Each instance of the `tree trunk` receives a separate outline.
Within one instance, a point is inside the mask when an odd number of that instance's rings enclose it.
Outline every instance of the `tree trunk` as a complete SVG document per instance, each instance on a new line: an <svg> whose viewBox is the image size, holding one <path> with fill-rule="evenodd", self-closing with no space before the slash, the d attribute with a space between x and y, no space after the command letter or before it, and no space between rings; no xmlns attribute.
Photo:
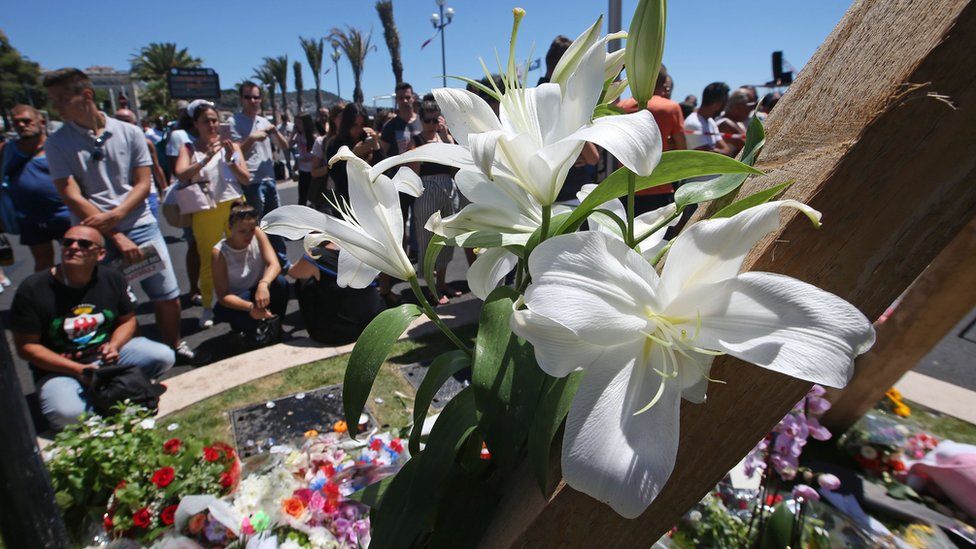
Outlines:
<svg viewBox="0 0 976 549"><path fill-rule="evenodd" d="M876 318L923 270L967 223L976 209L976 161L968 135L976 124L976 55L976 4L963 0L947 0L937 5L901 0L861 0L855 3L818 51L768 119L768 142L757 166L768 174L748 181L739 194L743 196L789 180L796 181L784 197L800 200L823 212L823 228L816 230L803 215L791 214L779 233L760 242L744 263L744 269L784 273L833 292L861 309L870 318ZM675 470L661 493L643 515L633 520L622 519L607 506L560 483L550 498L541 497L529 472L515 480L482 545L489 547L649 547L677 522L681 515L704 496L807 392L811 384L723 356L716 360L710 376L728 384L711 384L706 404L682 403L680 443ZM705 208L698 216L708 216L715 208ZM955 111L946 100L964 107Z"/></svg>

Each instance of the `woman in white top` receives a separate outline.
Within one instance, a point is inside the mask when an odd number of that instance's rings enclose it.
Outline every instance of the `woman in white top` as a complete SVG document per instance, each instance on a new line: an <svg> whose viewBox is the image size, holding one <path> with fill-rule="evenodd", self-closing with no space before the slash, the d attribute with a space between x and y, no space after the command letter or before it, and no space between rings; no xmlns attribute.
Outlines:
<svg viewBox="0 0 976 549"><path fill-rule="evenodd" d="M282 275L278 257L265 233L257 226L258 216L254 208L239 201L232 206L229 216L227 236L213 247L209 255L213 266L213 279L217 298L216 319L230 323L232 330L242 333L246 336L253 334L264 322L284 314L288 297L288 284Z"/></svg>
<svg viewBox="0 0 976 549"><path fill-rule="evenodd" d="M188 114L193 122L192 130L196 135L196 140L182 147L176 160L175 173L182 187L198 184L212 207L192 214L192 227L200 260L199 284L204 310L200 320L201 327L207 328L213 325L213 292L214 288L211 263L211 249L223 236L232 203L242 196L242 185L249 184L250 176L243 156L238 145L230 140L229 133L221 136L219 118L213 103L197 99L188 106Z"/></svg>

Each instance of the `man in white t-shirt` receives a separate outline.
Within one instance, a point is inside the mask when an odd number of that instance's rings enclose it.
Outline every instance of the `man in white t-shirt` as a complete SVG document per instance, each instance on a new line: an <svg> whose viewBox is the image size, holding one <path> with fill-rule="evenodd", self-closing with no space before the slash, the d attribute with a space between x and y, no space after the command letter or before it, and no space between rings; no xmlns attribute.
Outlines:
<svg viewBox="0 0 976 549"><path fill-rule="evenodd" d="M686 141L688 149L693 149L711 151L730 156L734 155L734 149L723 140L718 127L714 119L723 109L728 99L730 89L727 84L720 82L714 82L706 87L703 92L701 105L697 111L690 114L685 120L684 129L688 133Z"/></svg>

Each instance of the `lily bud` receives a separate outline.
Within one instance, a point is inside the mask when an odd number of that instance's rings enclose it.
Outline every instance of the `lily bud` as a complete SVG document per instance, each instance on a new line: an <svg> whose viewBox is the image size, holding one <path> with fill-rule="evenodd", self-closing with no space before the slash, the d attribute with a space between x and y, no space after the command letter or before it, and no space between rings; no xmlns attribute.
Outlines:
<svg viewBox="0 0 976 549"><path fill-rule="evenodd" d="M666 0L640 0L632 18L628 33L625 58L626 71L632 94L639 106L645 106L652 96L663 57L667 4Z"/></svg>

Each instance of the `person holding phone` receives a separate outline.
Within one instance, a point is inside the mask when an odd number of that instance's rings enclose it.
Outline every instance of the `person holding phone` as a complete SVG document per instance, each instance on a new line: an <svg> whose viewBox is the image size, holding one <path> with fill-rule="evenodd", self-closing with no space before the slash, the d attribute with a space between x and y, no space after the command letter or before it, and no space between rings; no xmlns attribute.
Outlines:
<svg viewBox="0 0 976 549"><path fill-rule="evenodd" d="M359 103L350 103L343 109L337 136L328 146L325 156L326 162L335 155L342 146L348 146L354 154L371 164L377 159L380 148L380 142L376 133L368 124L368 114L363 105ZM335 186L335 194L338 199L349 201L348 179L345 160L333 164L329 171ZM327 193L332 201L331 193Z"/></svg>
<svg viewBox="0 0 976 549"><path fill-rule="evenodd" d="M234 114L231 135L233 141L238 144L245 159L250 176L249 182L244 188L246 199L258 212L259 216L280 206L280 201L275 182L273 153L271 147L272 141L278 149L285 151L288 147L288 143L273 124L260 114L262 99L261 88L253 82L247 80L241 84L239 90L242 110Z"/></svg>
<svg viewBox="0 0 976 549"><path fill-rule="evenodd" d="M175 173L182 186L200 185L203 191L208 194L213 207L192 214L192 224L195 241L200 258L200 288L204 310L200 318L200 327L207 328L213 325L213 313L214 285L212 273L211 250L223 237L226 224L233 202L242 196L242 186L249 183L250 175L239 146L230 140L231 132L230 126L221 126L214 104L198 99L188 106L188 114L193 122L197 140L185 145L177 158Z"/></svg>

